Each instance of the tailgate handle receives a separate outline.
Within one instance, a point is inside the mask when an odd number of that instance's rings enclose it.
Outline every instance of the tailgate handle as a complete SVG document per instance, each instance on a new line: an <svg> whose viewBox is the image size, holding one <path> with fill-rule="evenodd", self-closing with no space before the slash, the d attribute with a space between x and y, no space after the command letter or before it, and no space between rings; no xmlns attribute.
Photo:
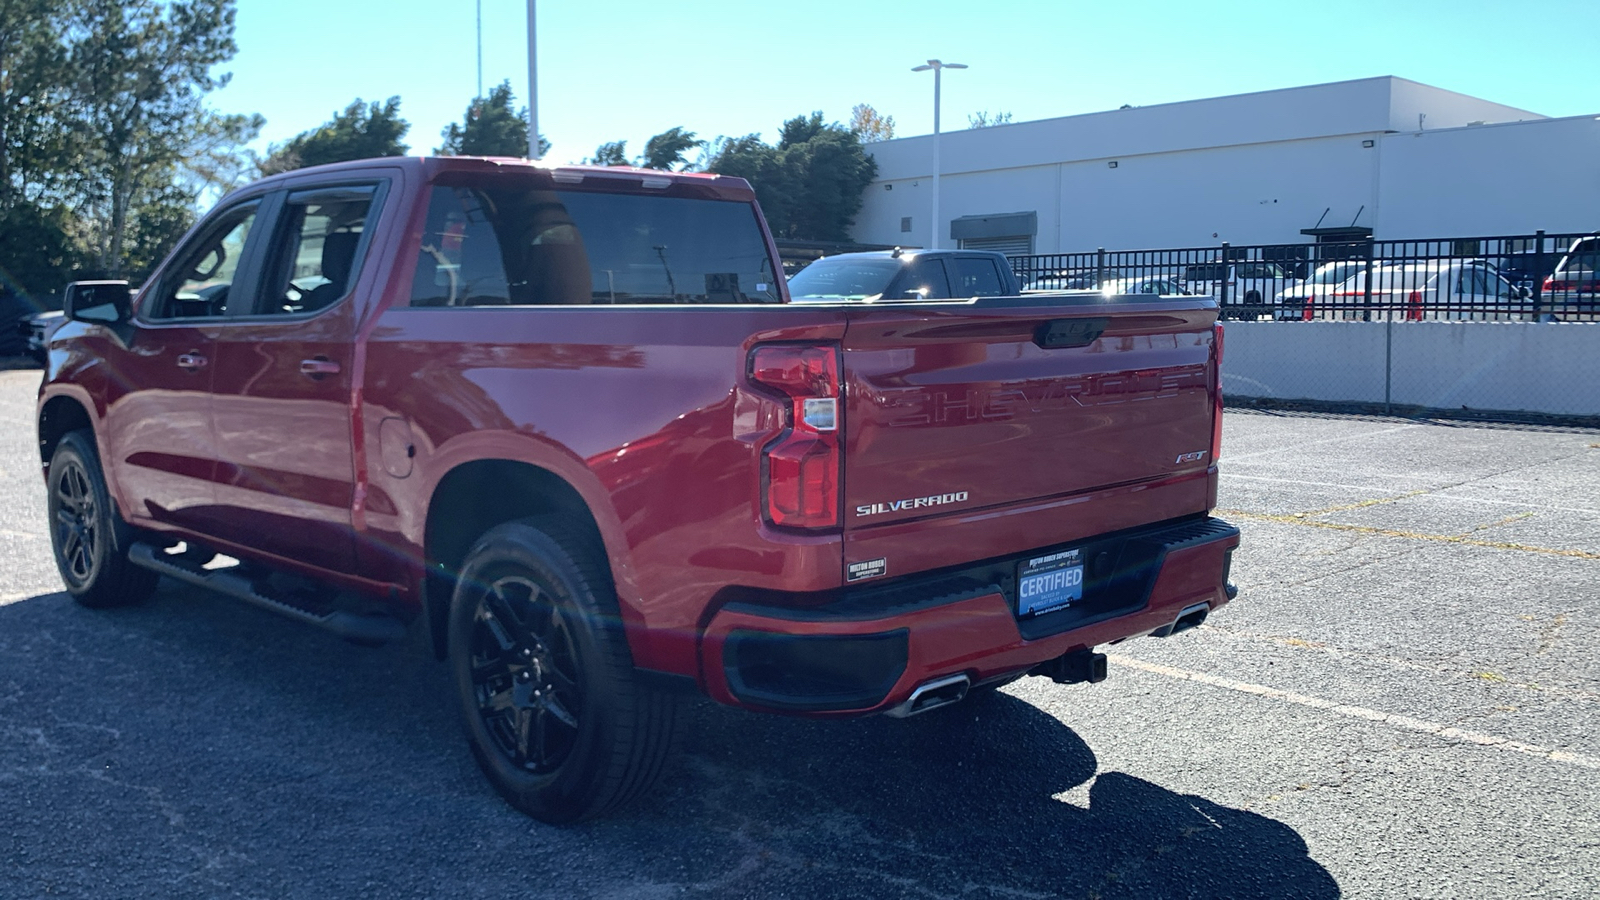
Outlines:
<svg viewBox="0 0 1600 900"><path fill-rule="evenodd" d="M1044 349L1050 349L1087 346L1099 338L1109 325L1109 318L1099 318L1079 318L1050 320L1039 325L1035 332L1034 343Z"/></svg>

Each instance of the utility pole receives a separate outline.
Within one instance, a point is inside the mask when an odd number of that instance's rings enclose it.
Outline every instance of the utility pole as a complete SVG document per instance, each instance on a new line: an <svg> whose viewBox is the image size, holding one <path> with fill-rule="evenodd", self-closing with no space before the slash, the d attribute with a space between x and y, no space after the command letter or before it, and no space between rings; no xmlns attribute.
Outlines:
<svg viewBox="0 0 1600 900"><path fill-rule="evenodd" d="M915 67L911 71L918 72L930 70L935 72L933 150L933 191L930 249L937 249L939 244L940 220L940 173L941 169L940 146L941 73L944 68L957 69L969 68L966 64L944 63L937 59L929 59L926 64Z"/></svg>
<svg viewBox="0 0 1600 900"><path fill-rule="evenodd" d="M539 144L536 43L536 0L528 0L528 41L529 95L528 103L529 117L528 136L529 144L529 158L536 161L542 157Z"/></svg>

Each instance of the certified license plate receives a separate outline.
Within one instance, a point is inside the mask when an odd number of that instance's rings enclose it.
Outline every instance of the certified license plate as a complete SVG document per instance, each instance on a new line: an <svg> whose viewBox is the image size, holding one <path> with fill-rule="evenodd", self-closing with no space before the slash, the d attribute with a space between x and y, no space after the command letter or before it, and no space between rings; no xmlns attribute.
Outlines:
<svg viewBox="0 0 1600 900"><path fill-rule="evenodd" d="M1074 549L1027 560L1018 565L1017 616L1035 615L1068 607L1083 596L1083 564L1080 550Z"/></svg>

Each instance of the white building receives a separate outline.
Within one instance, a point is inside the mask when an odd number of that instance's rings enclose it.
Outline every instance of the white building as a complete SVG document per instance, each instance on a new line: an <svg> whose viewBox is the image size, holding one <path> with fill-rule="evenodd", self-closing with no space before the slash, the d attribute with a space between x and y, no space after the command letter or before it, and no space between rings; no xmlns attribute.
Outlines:
<svg viewBox="0 0 1600 900"><path fill-rule="evenodd" d="M1251 244L1296 244L1371 236L1379 240L1600 230L1600 117L1551 118L1391 76L948 132L943 133L939 245L1000 249L1012 254ZM878 180L868 187L852 236L861 243L931 247L932 135L924 135L868 145L879 165Z"/></svg>

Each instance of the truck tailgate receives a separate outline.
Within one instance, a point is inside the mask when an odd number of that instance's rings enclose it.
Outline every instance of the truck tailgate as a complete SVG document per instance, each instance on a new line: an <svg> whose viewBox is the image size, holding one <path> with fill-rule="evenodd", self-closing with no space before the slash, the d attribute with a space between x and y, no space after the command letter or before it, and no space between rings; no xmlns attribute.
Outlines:
<svg viewBox="0 0 1600 900"><path fill-rule="evenodd" d="M847 572L854 576L899 575L939 566L939 554L920 551L932 539L969 560L1021 552L1097 533L1206 511L1214 488L1210 454L1216 373L1213 358L1215 303L1186 298L1115 299L1085 294L982 299L960 304L879 305L851 310L843 344L846 393L844 486ZM1094 513L1088 500L1127 495L1116 515ZM888 557L886 565L849 566ZM1155 490L1185 484L1184 490Z"/></svg>

